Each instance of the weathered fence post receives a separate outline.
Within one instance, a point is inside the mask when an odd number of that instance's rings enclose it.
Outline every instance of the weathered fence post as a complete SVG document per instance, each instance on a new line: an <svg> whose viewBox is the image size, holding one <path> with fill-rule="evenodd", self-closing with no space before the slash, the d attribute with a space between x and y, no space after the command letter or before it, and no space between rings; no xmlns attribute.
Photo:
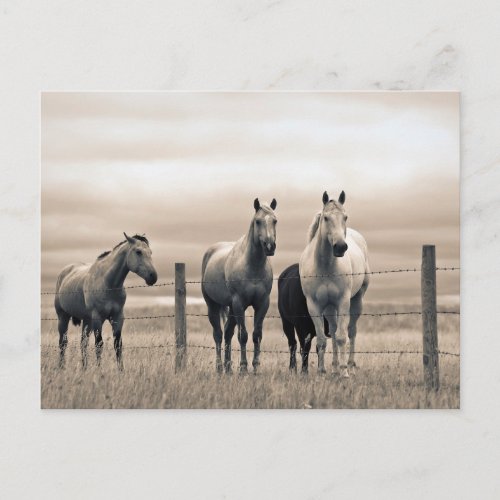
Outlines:
<svg viewBox="0 0 500 500"><path fill-rule="evenodd" d="M439 364L438 343L436 301L436 266L435 245L424 245L422 249L421 288L422 315L423 337L423 357L424 379L426 389L438 391L439 387Z"/></svg>
<svg viewBox="0 0 500 500"><path fill-rule="evenodd" d="M185 263L175 263L175 332L176 354L175 367L177 371L184 369L186 365L186 350L187 346L186 337L186 293L185 270Z"/></svg>

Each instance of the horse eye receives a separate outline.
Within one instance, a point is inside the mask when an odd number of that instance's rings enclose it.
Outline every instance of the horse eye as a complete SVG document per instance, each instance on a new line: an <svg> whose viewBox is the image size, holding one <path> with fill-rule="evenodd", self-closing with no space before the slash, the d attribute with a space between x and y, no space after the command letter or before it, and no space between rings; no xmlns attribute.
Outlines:
<svg viewBox="0 0 500 500"><path fill-rule="evenodd" d="M277 220L273 220L273 222L276 226L277 223Z"/></svg>
<svg viewBox="0 0 500 500"><path fill-rule="evenodd" d="M138 249L137 251L136 249L136 254L138 255L142 255L142 251Z"/></svg>
<svg viewBox="0 0 500 500"><path fill-rule="evenodd" d="M348 217L349 216L344 216L344 221L347 221Z"/></svg>
<svg viewBox="0 0 500 500"><path fill-rule="evenodd" d="M329 220L329 217L328 216L324 216L324 220L327 221Z"/></svg>
<svg viewBox="0 0 500 500"><path fill-rule="evenodd" d="M261 220L257 219L256 220L257 225L260 225L261 224Z"/></svg>

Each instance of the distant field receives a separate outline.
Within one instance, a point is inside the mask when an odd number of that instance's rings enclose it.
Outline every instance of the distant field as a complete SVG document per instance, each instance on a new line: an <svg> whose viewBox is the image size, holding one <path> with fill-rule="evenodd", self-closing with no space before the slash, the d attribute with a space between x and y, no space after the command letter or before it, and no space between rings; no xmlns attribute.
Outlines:
<svg viewBox="0 0 500 500"><path fill-rule="evenodd" d="M215 371L215 353L212 349L188 348L188 368L182 373L176 374L173 366L175 353L172 347L164 347L174 343L174 321L163 319L125 321L123 333L125 371L119 372L115 363L110 326L106 325L103 335L105 345L101 367L96 366L92 338L89 347L90 367L85 371L81 368L79 347L80 329L70 325L66 369L58 370L57 322L41 321L41 408L320 408L460 408L460 357L440 356L441 388L437 394L427 395L422 382L422 354L358 354L356 358L358 369L356 376L347 380L341 380L329 374L320 377L316 373L316 359L314 342L310 358L309 376L288 373L288 354L263 352L258 375L238 376L239 346L235 335L233 342L234 375L218 375ZM391 351L422 350L421 316L361 317L358 323L357 351ZM459 315L443 315L438 318L439 350L459 353ZM210 325L206 317L188 317L188 344L214 347ZM287 341L282 333L280 320L268 318L264 324L263 351L288 351ZM174 313L172 307L156 306L152 308L125 309L125 316L162 315ZM420 306L368 304L364 312L405 311L418 311ZM42 317L54 317L53 309L48 300L42 304ZM190 305L190 312L204 314L207 308L200 305ZM331 347L329 342L325 365L330 369L332 360ZM274 304L268 314L278 314ZM250 318L246 323L250 333L252 323ZM254 348L251 340L246 347L250 351Z"/></svg>

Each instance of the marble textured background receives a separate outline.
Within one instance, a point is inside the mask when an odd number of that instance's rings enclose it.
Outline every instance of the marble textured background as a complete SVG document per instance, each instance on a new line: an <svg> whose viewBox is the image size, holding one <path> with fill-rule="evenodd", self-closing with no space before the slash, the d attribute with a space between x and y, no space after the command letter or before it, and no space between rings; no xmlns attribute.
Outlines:
<svg viewBox="0 0 500 500"><path fill-rule="evenodd" d="M500 430L498 312L500 196L500 65L498 61L500 4L494 1L296 1L110 1L36 2L0 1L1 116L0 121L0 318L0 477L3 498L123 497L208 498L359 498L364 494L381 498L495 497L499 488ZM321 412L143 412L119 411L43 412L39 410L39 90L217 89L450 89L462 91L462 178L461 203L462 231L462 410L418 412L363 411Z"/></svg>

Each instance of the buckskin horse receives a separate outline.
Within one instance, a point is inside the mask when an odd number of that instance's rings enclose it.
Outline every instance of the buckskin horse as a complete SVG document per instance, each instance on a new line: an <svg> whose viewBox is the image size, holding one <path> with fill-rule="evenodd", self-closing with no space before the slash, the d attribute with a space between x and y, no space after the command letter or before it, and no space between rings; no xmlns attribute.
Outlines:
<svg viewBox="0 0 500 500"><path fill-rule="evenodd" d="M96 358L99 365L103 346L102 334L102 324L107 320L111 323L113 334L116 357L119 369L123 369L121 333L124 321L123 310L126 299L126 292L122 284L130 271L142 277L149 286L157 282L157 274L152 261L149 242L145 236L136 235L131 238L124 233L126 239L109 251L102 253L93 264L71 264L65 267L58 276L56 288L55 307L58 318L59 344L60 354L59 364L62 368L65 362L64 358L67 345L67 332L70 318L75 326L82 324L81 351L83 368L87 368L87 353L88 339L91 332L95 333Z"/></svg>
<svg viewBox="0 0 500 500"><path fill-rule="evenodd" d="M269 205L262 203L256 198L254 202L254 211L247 233L235 242L219 242L210 247L204 255L202 265L202 293L208 308L208 316L213 329L213 335L216 347L216 370L222 372L222 362L221 358L222 338L221 319L227 319L224 328L224 368L227 373L231 372L231 342L236 324L238 328L238 338L241 350L240 373L247 373L246 345L248 338L245 322L245 311L251 305L254 310L254 327L253 334L254 352L252 364L255 373L259 364L260 349L264 317L268 311L273 280L273 274L269 257L274 255L276 247L276 227L277 219L274 212L278 202L274 199Z"/></svg>

